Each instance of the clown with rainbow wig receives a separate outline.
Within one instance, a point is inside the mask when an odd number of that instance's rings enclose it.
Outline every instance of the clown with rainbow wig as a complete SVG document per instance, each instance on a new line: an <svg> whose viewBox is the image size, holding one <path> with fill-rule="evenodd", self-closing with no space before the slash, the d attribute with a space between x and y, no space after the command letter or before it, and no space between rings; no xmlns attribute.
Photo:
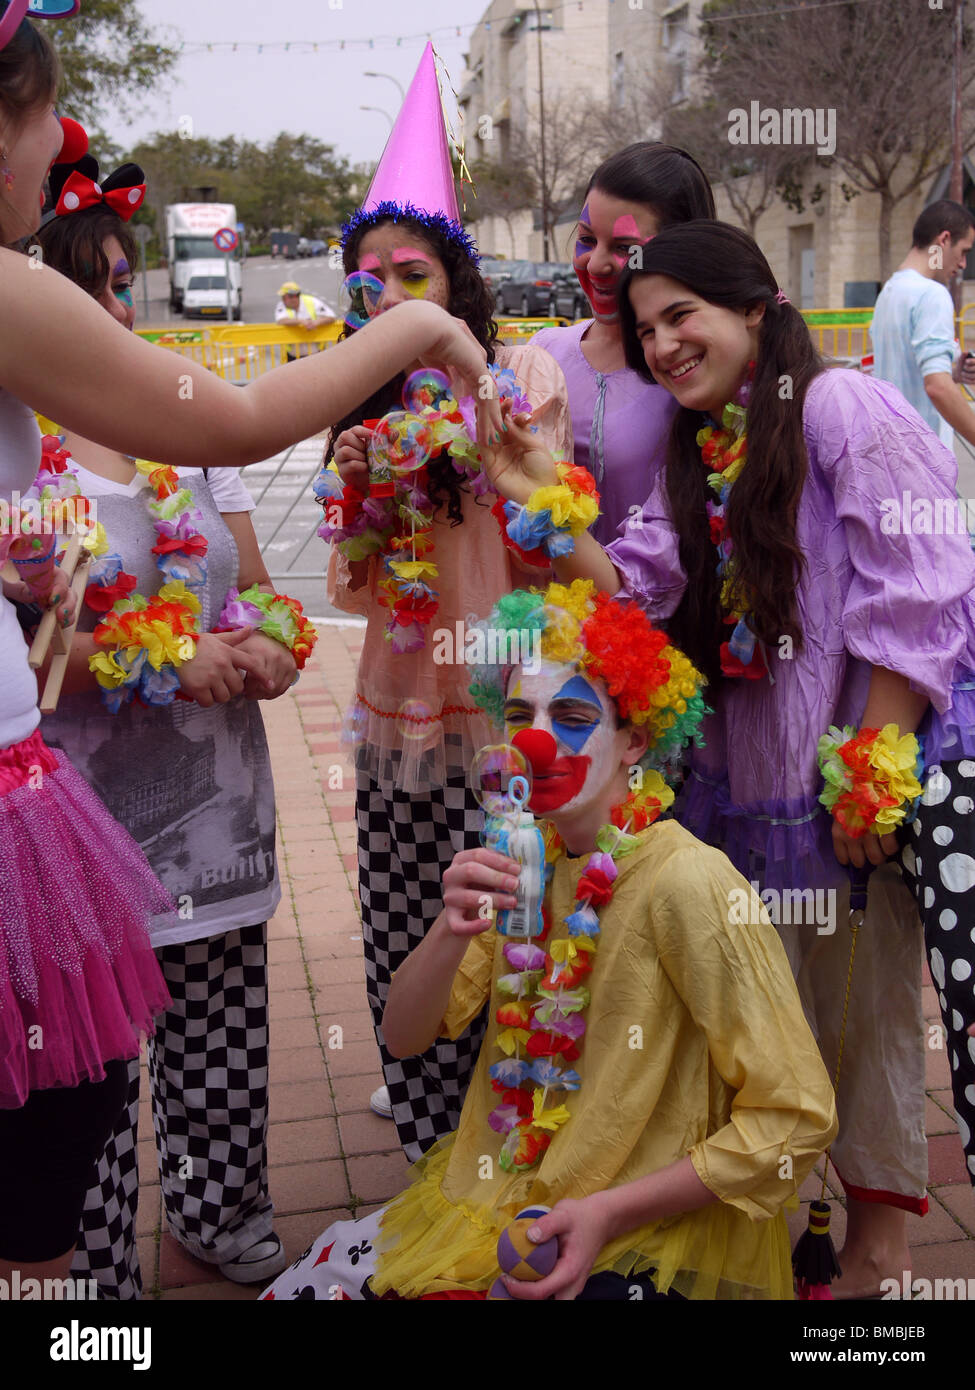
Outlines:
<svg viewBox="0 0 975 1390"><path fill-rule="evenodd" d="M706 715L701 675L634 603L618 604L583 580L508 594L495 605L484 630L518 636L523 663L478 668L470 692L503 725L509 753L522 762L548 859L542 935L520 940L498 930L498 915L515 907L519 862L488 848L460 851L444 876L444 910L393 981L383 1021L387 1045L406 1056L459 1034L488 1003L488 1027L458 1128L417 1163L410 1186L379 1213L332 1226L264 1298L323 1298L790 1299L794 1287L784 1209L837 1129L831 1085L804 1017L785 954L760 902L721 851L703 845L665 814L674 797L663 775ZM557 1241L555 1265L528 1260L529 1281L499 1272L497 1245L508 1223L527 1207L533 1212L526 1247ZM728 911L735 900L749 901L745 916Z"/></svg>

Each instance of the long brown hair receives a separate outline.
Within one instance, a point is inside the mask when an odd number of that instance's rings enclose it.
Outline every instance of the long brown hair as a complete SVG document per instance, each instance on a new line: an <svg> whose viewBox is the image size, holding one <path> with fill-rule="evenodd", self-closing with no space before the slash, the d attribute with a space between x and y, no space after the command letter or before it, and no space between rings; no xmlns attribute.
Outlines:
<svg viewBox="0 0 975 1390"><path fill-rule="evenodd" d="M808 384L825 366L798 311L789 302L779 303L776 279L756 243L744 231L720 222L700 220L668 228L643 246L642 269L625 270L618 290L626 364L652 382L637 335L629 288L641 275L655 274L670 277L710 303L734 310L765 305L748 408L747 465L730 491L725 516L735 556L737 591L753 633L773 649L784 635L802 647L795 590L805 561L796 540L796 519L808 463L803 431L803 405ZM720 586L706 508L711 493L695 436L705 420L701 413L683 407L675 416L667 451L666 484L672 517L680 538L680 558L688 580L683 600L668 626L671 636L715 685L721 682L717 648L729 635L720 603Z"/></svg>

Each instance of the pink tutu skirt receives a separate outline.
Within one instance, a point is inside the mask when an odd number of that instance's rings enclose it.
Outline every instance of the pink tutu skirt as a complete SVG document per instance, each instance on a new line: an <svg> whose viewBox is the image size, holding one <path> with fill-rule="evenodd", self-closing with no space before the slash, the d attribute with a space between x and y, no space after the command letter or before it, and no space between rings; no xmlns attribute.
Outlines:
<svg viewBox="0 0 975 1390"><path fill-rule="evenodd" d="M170 1004L169 996L147 934L150 915L175 911L170 898L152 872L138 845L111 816L87 783L58 750L49 749L37 731L21 743L0 750L0 1108L20 1107L31 1091L104 1079L104 1062L138 1056L141 1033L153 1032L152 1018Z"/></svg>

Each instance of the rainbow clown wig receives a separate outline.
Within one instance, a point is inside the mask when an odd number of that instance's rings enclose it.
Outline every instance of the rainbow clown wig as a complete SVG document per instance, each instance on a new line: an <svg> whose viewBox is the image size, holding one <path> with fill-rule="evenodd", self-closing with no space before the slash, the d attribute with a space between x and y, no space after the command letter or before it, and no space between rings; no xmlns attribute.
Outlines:
<svg viewBox="0 0 975 1390"><path fill-rule="evenodd" d="M634 600L620 602L596 591L593 581L579 579L566 586L553 582L544 590L518 590L501 597L488 618L474 626L485 634L485 651L526 650L526 642L533 642L545 661L575 664L578 669L604 682L622 720L646 726L651 739L643 765L657 770L676 763L683 748L690 743L704 744L698 728L709 711L701 694L705 679L682 652L670 644L665 633L654 628L643 610ZM469 693L497 724L502 726L506 685L512 666L495 663L475 666Z"/></svg>

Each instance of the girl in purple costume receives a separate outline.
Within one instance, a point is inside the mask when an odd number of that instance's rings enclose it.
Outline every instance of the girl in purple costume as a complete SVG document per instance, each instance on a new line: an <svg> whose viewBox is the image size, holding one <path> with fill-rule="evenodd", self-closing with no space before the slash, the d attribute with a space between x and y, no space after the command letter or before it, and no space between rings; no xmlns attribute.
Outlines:
<svg viewBox="0 0 975 1390"><path fill-rule="evenodd" d="M838 1101L841 1134L831 1150L847 1192L847 1226L839 1296L868 1296L909 1267L904 1212L925 1212L926 1148L923 1122L925 1029L920 1003L921 934L913 901L897 867L886 862L899 848L894 835L851 839L819 804L818 740L831 724L919 730L928 737L927 787L903 862L924 910L932 968L953 1047L953 1072L962 1138L969 1149L970 1129L959 1101L973 1078L967 1026L974 1019L971 943L932 948L935 928L950 935L957 917L944 898L975 883L975 857L953 851L973 818L975 799L957 793L975 772L973 700L975 566L965 533L934 536L899 514L906 491L943 513L954 508L956 462L895 389L852 371L823 369L799 313L787 302L752 238L726 225L701 221L667 229L643 248L643 271L624 275L619 294L628 365L665 385L679 403L664 471L642 511L605 552L587 535L555 569L564 583L581 574L637 598L708 676L714 714L704 728L706 747L693 751L678 816L692 833L725 849L737 867L767 891L829 1070L835 1065L850 957L845 864L872 865L865 928L859 933ZM756 640L738 663L718 653L733 631L720 601L710 487L696 434L735 402L747 405L747 463L724 500L741 591L750 595L744 638ZM549 478L517 423L496 470L499 486L520 503Z"/></svg>
<svg viewBox="0 0 975 1390"><path fill-rule="evenodd" d="M591 532L603 546L615 539L619 525L638 509L663 467L670 424L677 407L669 393L632 369L625 360L617 299L618 279L631 260L638 264L642 247L664 227L698 218L715 218L713 195L706 177L694 159L680 149L656 142L640 141L605 159L589 181L578 222L572 259L577 278L590 303L593 317L567 327L543 329L532 338L532 347L543 347L560 365L565 376L571 412L575 463L593 474L601 494L601 513Z"/></svg>

